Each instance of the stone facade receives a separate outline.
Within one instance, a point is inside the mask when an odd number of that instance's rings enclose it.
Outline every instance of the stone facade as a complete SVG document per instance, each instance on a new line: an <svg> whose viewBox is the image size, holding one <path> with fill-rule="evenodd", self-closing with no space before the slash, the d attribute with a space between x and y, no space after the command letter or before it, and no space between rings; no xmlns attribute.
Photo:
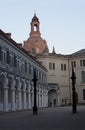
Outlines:
<svg viewBox="0 0 85 130"><path fill-rule="evenodd" d="M45 67L44 67L38 62L32 56L28 54L28 52L24 50L21 46L22 45L17 44L13 39L12 40L10 35L5 33L1 30L0 31L0 111L10 111L23 110L30 109L33 107L34 103L34 85L32 79L33 79L33 75L34 69L36 70L37 80L38 78L37 85L37 95L36 93L37 101L37 106L40 107L47 107L48 105L48 97L47 78L47 71Z"/></svg>
<svg viewBox="0 0 85 130"><path fill-rule="evenodd" d="M43 42L38 42L38 44L37 45L37 41L39 41L39 39L42 39L41 36L39 29L39 26L40 24L38 19L35 14L31 22L31 29L30 36L26 42L24 44L24 48L29 51L30 51L32 55L34 55L41 64L46 67L48 71L47 73L48 91L48 104L49 106L53 106L68 105L72 103L72 83L71 79L72 69L72 65L73 65L75 73L76 73L76 84L77 102L80 103L85 103L85 50L82 50L70 55L68 55L56 54L54 47L52 53L49 53L49 50L47 46L47 42L45 45ZM34 32L34 27L36 28ZM31 50L34 49L34 51Z"/></svg>

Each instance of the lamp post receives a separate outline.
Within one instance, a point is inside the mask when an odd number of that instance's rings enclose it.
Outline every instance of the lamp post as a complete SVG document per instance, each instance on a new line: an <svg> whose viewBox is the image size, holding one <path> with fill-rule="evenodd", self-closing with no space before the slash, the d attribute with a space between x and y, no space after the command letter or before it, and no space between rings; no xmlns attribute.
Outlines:
<svg viewBox="0 0 85 130"><path fill-rule="evenodd" d="M76 78L73 66L72 67L72 78L71 76L72 82L72 112L75 113L76 113L77 109L76 111L76 97L75 86L75 82Z"/></svg>
<svg viewBox="0 0 85 130"><path fill-rule="evenodd" d="M36 70L34 68L33 75L34 76L32 80L34 83L34 102L33 111L33 115L37 115L37 110L38 112L36 102L36 83L38 79L36 77Z"/></svg>

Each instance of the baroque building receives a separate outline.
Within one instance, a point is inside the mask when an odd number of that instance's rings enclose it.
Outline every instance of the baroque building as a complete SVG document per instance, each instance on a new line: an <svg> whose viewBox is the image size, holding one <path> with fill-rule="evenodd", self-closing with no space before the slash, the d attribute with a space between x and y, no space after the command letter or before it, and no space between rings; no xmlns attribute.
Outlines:
<svg viewBox="0 0 85 130"><path fill-rule="evenodd" d="M24 49L28 51L29 51L29 53L33 54L31 55L38 53L36 54L41 54L46 51L48 51L47 43L46 40L42 39L40 31L40 26L39 28L40 23L35 13L34 16L32 19L31 24L31 28L30 37L25 41L24 42Z"/></svg>
<svg viewBox="0 0 85 130"><path fill-rule="evenodd" d="M43 66L37 61L36 62L35 58L30 55L29 54L26 50L24 50L21 44L17 44L11 37L11 35L10 33L6 33L1 30L0 31L0 111L6 111L6 112L10 111L23 110L30 109L33 107L34 103L34 85L32 79L33 79L33 75L34 69L36 70L37 80L38 78L37 85L37 93L36 91L37 105L39 107L47 107L48 105L48 98L47 79L47 69Z"/></svg>
<svg viewBox="0 0 85 130"><path fill-rule="evenodd" d="M43 40L41 36L40 29L40 24L39 20L36 15L35 13L31 21L31 29L29 37L24 43L24 46L23 46L25 50L30 52L30 54L34 56L48 71L47 72L48 93L48 105L51 106L55 106L68 105L72 103L72 83L71 79L72 71L72 65L74 68L74 70L76 74L76 99L77 103L85 103L85 51L84 49L70 55L66 55L58 54L56 53L54 47L52 53L50 53L48 48L46 40Z"/></svg>

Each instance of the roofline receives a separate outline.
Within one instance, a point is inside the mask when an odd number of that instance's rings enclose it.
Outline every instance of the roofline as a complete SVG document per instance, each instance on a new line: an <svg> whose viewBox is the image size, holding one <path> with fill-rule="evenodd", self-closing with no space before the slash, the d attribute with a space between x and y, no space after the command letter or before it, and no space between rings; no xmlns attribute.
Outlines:
<svg viewBox="0 0 85 130"><path fill-rule="evenodd" d="M9 39L7 36L5 32L0 29L0 34L10 42L24 53L32 59L37 63L44 69L47 71L47 70L41 63L40 65L40 61L39 63L35 58L36 57L34 57L27 52L23 47L18 46L18 43L14 41L11 37Z"/></svg>

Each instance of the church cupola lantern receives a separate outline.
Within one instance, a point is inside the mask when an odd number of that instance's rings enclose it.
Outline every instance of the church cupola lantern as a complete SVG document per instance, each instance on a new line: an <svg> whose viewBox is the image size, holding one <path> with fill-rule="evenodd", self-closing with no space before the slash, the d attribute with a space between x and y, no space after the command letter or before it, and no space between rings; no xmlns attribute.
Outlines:
<svg viewBox="0 0 85 130"><path fill-rule="evenodd" d="M39 20L36 15L35 13L33 19L32 17L31 25L31 29L30 36L32 37L36 36L40 37L41 36L39 28L39 24L40 24Z"/></svg>

